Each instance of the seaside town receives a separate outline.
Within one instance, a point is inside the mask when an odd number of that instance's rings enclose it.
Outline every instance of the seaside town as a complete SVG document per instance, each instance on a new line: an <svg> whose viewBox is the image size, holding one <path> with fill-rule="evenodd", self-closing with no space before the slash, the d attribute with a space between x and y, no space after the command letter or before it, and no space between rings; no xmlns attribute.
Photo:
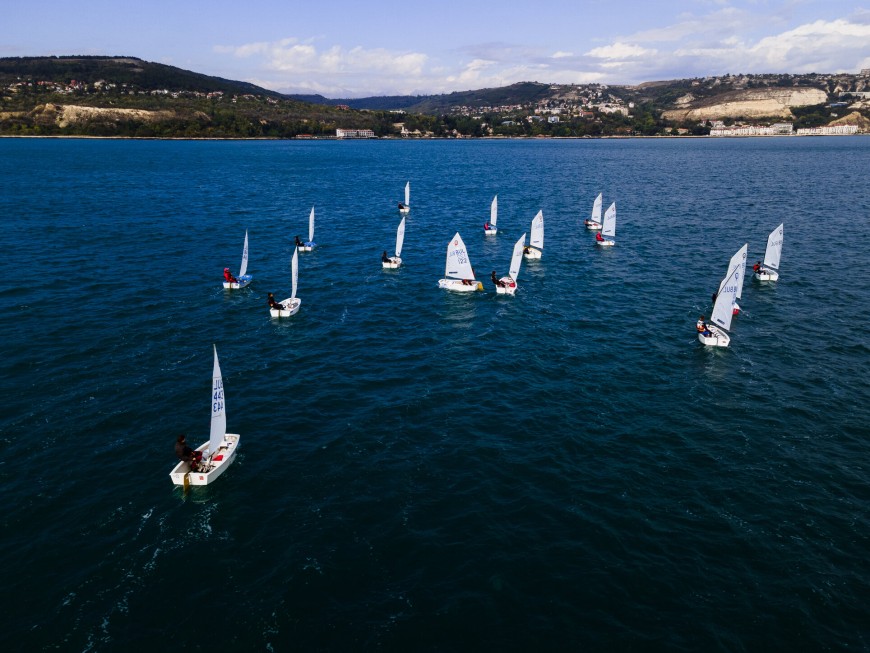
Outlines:
<svg viewBox="0 0 870 653"><path fill-rule="evenodd" d="M27 135L84 134L158 137L162 136L275 137L331 139L523 137L703 136L720 137L851 135L870 132L870 68L856 74L764 75L730 75L647 83L636 86L521 83L508 87L415 98L419 103L390 108L379 98L344 100L287 95L223 79L216 89L213 79L136 60L119 59L108 62L123 71L113 78L110 67L100 71L107 76L90 80L32 75L0 76L0 133ZM139 69L155 66L154 76L146 82L119 67L132 63ZM94 65L105 65L105 58Z"/></svg>

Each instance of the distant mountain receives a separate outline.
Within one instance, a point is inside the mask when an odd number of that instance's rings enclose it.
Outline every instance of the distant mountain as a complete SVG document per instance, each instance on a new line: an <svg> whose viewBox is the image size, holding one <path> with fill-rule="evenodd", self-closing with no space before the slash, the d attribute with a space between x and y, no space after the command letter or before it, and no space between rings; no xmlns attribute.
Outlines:
<svg viewBox="0 0 870 653"><path fill-rule="evenodd" d="M388 111L395 110L409 110L416 105L430 98L436 98L441 96L376 96L361 98L330 99L320 95L289 94L284 96L298 101L335 106L346 106L353 109L362 110Z"/></svg>
<svg viewBox="0 0 870 653"><path fill-rule="evenodd" d="M308 95L294 94L287 97L300 101L337 106L343 105L360 110L401 111L435 115L447 113L455 106L472 106L476 107L491 106L516 105L539 101L547 97L550 86L535 82L521 82L505 87L480 89L442 94L407 96L377 96L348 99L329 99L321 95Z"/></svg>
<svg viewBox="0 0 870 653"><path fill-rule="evenodd" d="M145 61L134 57L75 56L71 57L0 57L0 85L5 86L19 79L33 79L67 84L72 80L88 84L107 81L120 85L126 84L144 90L164 89L171 91L236 93L283 98L282 94L248 83L200 74L172 66Z"/></svg>

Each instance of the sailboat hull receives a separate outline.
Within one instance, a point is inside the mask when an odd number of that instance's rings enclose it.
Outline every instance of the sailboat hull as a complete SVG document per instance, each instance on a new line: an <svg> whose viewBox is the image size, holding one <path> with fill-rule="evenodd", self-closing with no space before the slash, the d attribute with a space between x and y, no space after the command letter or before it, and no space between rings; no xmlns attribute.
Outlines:
<svg viewBox="0 0 870 653"><path fill-rule="evenodd" d="M313 250L315 243L311 242L308 242L303 245L299 245L297 246L297 250L301 252L309 252Z"/></svg>
<svg viewBox="0 0 870 653"><path fill-rule="evenodd" d="M471 292L482 291L483 287L482 283L473 280L468 283L463 283L463 281L459 279L440 279L438 283L439 287L445 289L457 292L467 293Z"/></svg>
<svg viewBox="0 0 870 653"><path fill-rule="evenodd" d="M612 247L615 245L615 241L606 239L601 241L596 241L596 245L600 247Z"/></svg>
<svg viewBox="0 0 870 653"><path fill-rule="evenodd" d="M701 343L707 346L722 347L727 347L730 343L730 337L724 330L712 325L708 325L709 336L706 336L702 333L698 333L698 338Z"/></svg>
<svg viewBox="0 0 870 653"><path fill-rule="evenodd" d="M271 317L288 317L293 315L298 312L301 305L301 299L297 298L289 298L281 301L280 303L284 308L279 310L279 309L270 308L270 313Z"/></svg>
<svg viewBox="0 0 870 653"><path fill-rule="evenodd" d="M542 259L542 251L536 248L530 246L523 254L524 258L531 260Z"/></svg>
<svg viewBox="0 0 870 653"><path fill-rule="evenodd" d="M484 229L485 236L486 235L494 235L498 233L498 229L496 227L492 227L488 229Z"/></svg>
<svg viewBox="0 0 870 653"><path fill-rule="evenodd" d="M587 221L585 224L587 230L601 230L602 228L602 224L597 222L591 221Z"/></svg>
<svg viewBox="0 0 870 653"><path fill-rule="evenodd" d="M753 275L756 280L761 281L777 281L779 276L777 272L770 269L765 269L763 273L754 272Z"/></svg>
<svg viewBox="0 0 870 653"><path fill-rule="evenodd" d="M204 486L212 483L234 462L240 439L240 434L225 434L223 443L217 453L207 465L208 471L191 471L188 463L183 461L178 463L169 475L175 485L184 485L184 479L187 475L190 485ZM208 440L198 447L196 451L204 451L208 446Z"/></svg>
<svg viewBox="0 0 870 653"><path fill-rule="evenodd" d="M399 208L399 213L402 215L406 215L410 212L410 208L409 206L405 206L401 208Z"/></svg>
<svg viewBox="0 0 870 653"><path fill-rule="evenodd" d="M505 277L502 277L499 281L506 285L496 285L496 293L499 294L514 296L517 289L517 285L515 281L509 276Z"/></svg>
<svg viewBox="0 0 870 653"><path fill-rule="evenodd" d="M402 263L402 259L399 257L389 257L389 261L382 261L382 267L385 269L398 269Z"/></svg>
<svg viewBox="0 0 870 653"><path fill-rule="evenodd" d="M238 289L247 287L252 281L252 275L244 275L238 278L238 282L223 282L223 289Z"/></svg>

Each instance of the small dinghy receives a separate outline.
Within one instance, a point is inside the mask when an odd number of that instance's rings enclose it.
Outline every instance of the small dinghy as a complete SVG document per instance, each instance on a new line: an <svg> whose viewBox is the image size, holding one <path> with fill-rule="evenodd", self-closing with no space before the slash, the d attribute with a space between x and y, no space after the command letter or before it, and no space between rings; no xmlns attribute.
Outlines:
<svg viewBox="0 0 870 653"><path fill-rule="evenodd" d="M235 459L241 435L226 433L226 416L222 378L215 346L214 348L213 378L210 401L211 409L211 426L209 439L195 450L203 455L195 470L191 469L190 463L182 461L177 464L170 474L171 479L175 485L207 485L215 481L230 465Z"/></svg>
<svg viewBox="0 0 870 653"><path fill-rule="evenodd" d="M271 317L289 317L297 313L301 305L301 299L296 297L298 276L298 251L294 250L291 262L292 277L291 288L291 296L279 302L282 307L281 309L274 308L270 308L270 313Z"/></svg>
<svg viewBox="0 0 870 653"><path fill-rule="evenodd" d="M754 278L760 281L777 281L779 276L778 271L781 257L783 240L783 224L780 224L768 237L767 245L763 262L763 266L760 262L753 266L754 274Z"/></svg>
<svg viewBox="0 0 870 653"><path fill-rule="evenodd" d="M483 284L476 280L470 261L465 244L458 231L448 244L446 257L445 278L439 280L438 285L442 288L457 292L473 292L483 290Z"/></svg>
<svg viewBox="0 0 870 653"><path fill-rule="evenodd" d="M410 208L409 202L410 196L410 182L408 181L405 186L404 193L404 203L400 202L398 203L398 207L400 214L405 215L409 214Z"/></svg>
<svg viewBox="0 0 870 653"><path fill-rule="evenodd" d="M248 257L248 233L246 229L243 250L242 259L238 278L233 279L227 267L224 271L225 280L223 284L224 289L238 289L243 288L250 284L252 280L252 275L247 275Z"/></svg>
<svg viewBox="0 0 870 653"><path fill-rule="evenodd" d="M529 246L524 247L523 255L527 260L542 259L542 252L544 244L544 218L541 210L539 210L531 223Z"/></svg>
<svg viewBox="0 0 870 653"><path fill-rule="evenodd" d="M519 272L521 265L526 234L524 233L520 239L516 242L514 247L508 276L502 277L495 282L496 290L497 294L514 295L517 289L517 281ZM495 277L495 271L492 276Z"/></svg>
<svg viewBox="0 0 870 653"><path fill-rule="evenodd" d="M700 319L698 326L698 338L701 343L708 346L727 347L730 342L729 332L733 315L733 305L736 299L737 289L742 282L743 272L739 265L730 272L721 285L711 316L711 324L706 325L706 329L702 329Z"/></svg>
<svg viewBox="0 0 870 653"><path fill-rule="evenodd" d="M602 206L603 196L600 192L594 201L591 216L590 218L585 220L584 223L585 227L589 230L602 230Z"/></svg>
<svg viewBox="0 0 870 653"><path fill-rule="evenodd" d="M405 218L403 217L397 229L395 252L395 256L389 257L382 257L382 267L385 269L397 269L402 265L402 260L400 257L403 245L405 228Z"/></svg>
<svg viewBox="0 0 870 653"><path fill-rule="evenodd" d="M315 218L315 210L312 206L309 217L309 226L308 239L305 243L299 244L297 239L297 251L308 252L312 251L316 244L313 242Z"/></svg>
<svg viewBox="0 0 870 653"><path fill-rule="evenodd" d="M497 194L492 201L489 221L484 226L484 231L485 235L494 235L498 233L497 225L498 211Z"/></svg>
<svg viewBox="0 0 870 653"><path fill-rule="evenodd" d="M611 247L615 245L615 241L616 221L616 207L614 201L605 212L601 230L596 236L596 244L601 247Z"/></svg>

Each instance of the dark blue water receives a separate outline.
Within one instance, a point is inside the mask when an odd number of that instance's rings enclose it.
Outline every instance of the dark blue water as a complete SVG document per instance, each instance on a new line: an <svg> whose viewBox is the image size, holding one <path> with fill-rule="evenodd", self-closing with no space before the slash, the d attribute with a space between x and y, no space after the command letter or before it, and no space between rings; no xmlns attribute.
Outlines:
<svg viewBox="0 0 870 653"><path fill-rule="evenodd" d="M0 488L2 495L0 646L4 651L195 651L870 650L870 493L868 360L870 309L870 138L409 142L157 142L7 139L0 141L0 249L4 254ZM207 439L213 342L223 365L229 430L243 436L238 459L215 485L185 493L169 482L175 436ZM762 257L769 231L785 223L780 282L748 282L726 351L701 347L693 329L734 252L748 241L750 262ZM515 298L496 296L487 276L506 273L512 247L540 208L546 219L544 259L523 265ZM437 289L448 241L458 229L487 292L462 297ZM265 293L288 296L293 236L305 237L310 206L317 208L316 251L300 256L298 316L270 320ZM581 225L598 191L618 206L617 247L599 252ZM379 256L394 246L398 202L407 179L413 188L401 270L382 271ZM245 228L250 234L251 288L230 293L220 289L222 268L238 269ZM499 236L485 238L481 230L495 193L499 193Z"/></svg>

